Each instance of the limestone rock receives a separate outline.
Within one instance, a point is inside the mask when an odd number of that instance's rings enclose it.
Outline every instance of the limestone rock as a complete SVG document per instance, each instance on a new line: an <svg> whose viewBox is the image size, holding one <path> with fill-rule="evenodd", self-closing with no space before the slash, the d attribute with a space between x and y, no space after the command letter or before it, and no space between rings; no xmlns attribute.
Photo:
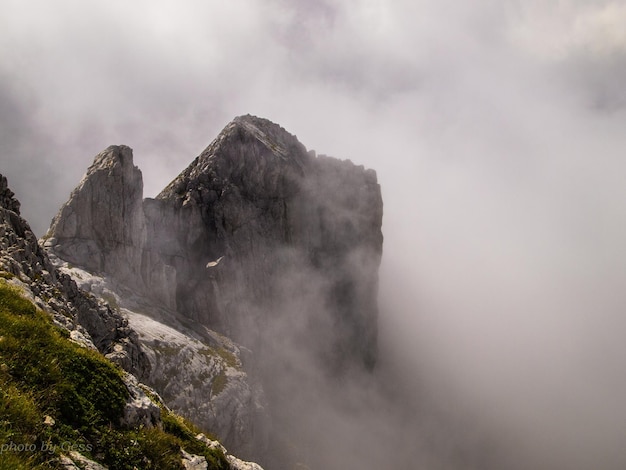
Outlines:
<svg viewBox="0 0 626 470"><path fill-rule="evenodd" d="M141 172L133 164L132 150L126 146L111 146L97 156L79 185L72 193L68 201L53 220L47 235L48 240L47 247L64 260L78 264L94 272L114 272L121 281L134 282L141 278L138 274L141 264L141 251L137 249L141 247L144 238L142 201L143 195L143 184Z"/></svg>
<svg viewBox="0 0 626 470"><path fill-rule="evenodd" d="M318 298L312 312L300 314L319 316L310 319L324 338L323 344L308 344L311 349L318 349L340 368L342 362L361 361L367 368L372 366L376 357L377 272L382 250L382 200L375 173L351 163L309 153L295 137L271 121L243 115L230 123L207 149L148 205L147 216L148 241L152 252L161 254L162 262L175 267L177 309L182 314L231 335L254 349L264 342L263 327L277 319L271 316L302 309L302 305L294 304L292 292L299 291L308 296L307 307L312 307L311 298ZM207 271L206 264L221 257L219 269ZM260 333L252 338L250 332Z"/></svg>
<svg viewBox="0 0 626 470"><path fill-rule="evenodd" d="M139 336L131 327L127 318L121 313L116 295L99 277L89 275L86 271L72 270L56 256L52 255L53 261L37 242L27 222L19 216L19 203L8 188L5 178L0 174L0 277L19 288L28 299L50 314L55 323L68 331L71 339L85 347L99 351L131 373L124 374L124 382L130 394L124 413L121 425L137 429L161 425L160 408L149 398L133 373L150 378L150 359L140 344ZM104 466L68 448L69 454L61 454L56 463L59 468L76 469L107 470ZM219 353L215 362L220 371L232 375L226 370L230 367ZM92 289L99 294L100 300L77 285L68 272L71 272L84 287ZM52 427L57 425L52 417L46 415L42 421L44 425ZM234 346L224 339L222 343L237 352ZM219 395L226 395L227 386L223 383L223 389ZM186 386L183 380L180 386Z"/></svg>
<svg viewBox="0 0 626 470"><path fill-rule="evenodd" d="M196 438L212 449L217 449L221 450L224 454L230 466L230 470L264 470L258 463L244 461L232 455L228 454L227 450L217 441L209 439L203 434L199 434Z"/></svg>
<svg viewBox="0 0 626 470"><path fill-rule="evenodd" d="M159 392L167 406L176 412L190 419L201 428L210 430L229 448L240 454L251 455L260 441L267 440L264 436L268 431L262 426L267 419L262 388L255 385L243 368L239 347L226 338L208 330L195 334L181 326L176 330L145 315L124 309L132 325L139 333L141 343L150 360L151 374L144 380Z"/></svg>
<svg viewBox="0 0 626 470"><path fill-rule="evenodd" d="M119 351L117 362L127 370L140 376L148 371L149 363L139 344L135 333L128 328L127 320L103 303L82 291L70 277L58 271L48 255L38 243L28 223L14 210L20 206L6 186L6 179L0 175L0 187L4 187L0 201L0 269L15 277L10 281L19 286L41 308L51 314L55 323L70 332L71 337L84 345L96 348L105 355L115 350Z"/></svg>
<svg viewBox="0 0 626 470"><path fill-rule="evenodd" d="M184 450L181 450L182 458L182 464L185 470L208 470L208 465L207 461L205 457L192 454L189 453Z"/></svg>
<svg viewBox="0 0 626 470"><path fill-rule="evenodd" d="M142 382L155 389L169 408L218 436L231 450L252 456L253 447L260 442L267 441L267 412L262 388L253 382L243 368L241 348L226 337L205 328L197 328L193 331L173 318L174 314L152 299L127 294L122 296L107 278L89 273L77 267L65 263L60 265L61 273L76 280L80 288L100 298L105 299L127 320L131 332L136 332L138 341L149 363L148 372L142 376ZM139 408L135 414L143 415L140 402L129 404L129 411ZM106 356L116 360L116 350Z"/></svg>
<svg viewBox="0 0 626 470"><path fill-rule="evenodd" d="M8 182L5 176L0 175L0 206L15 213L15 214L20 215L20 205L19 200L15 199L14 194L8 187Z"/></svg>
<svg viewBox="0 0 626 470"><path fill-rule="evenodd" d="M328 374L341 374L352 368L371 369L376 362L378 269L382 252L382 198L375 172L352 163L310 153L296 138L271 121L251 116L240 116L227 125L217 138L154 199L141 200L141 173L133 166L131 149L123 146L110 147L100 154L54 220L45 245L62 263L75 265L107 279L119 299L150 299L148 308L123 307L149 356L152 384L174 409L196 409L194 419L209 420L239 452L242 444L253 446L257 455L265 445L266 427L254 418L264 415L262 394L256 393L256 381L275 389L274 402L281 401L280 377L284 369L296 370L299 362L322 364ZM202 357L193 339L214 348L211 331L227 336L253 353L237 356L242 368L220 366L219 360ZM130 313L145 314L157 322L184 333L185 343L153 337L149 326ZM116 327L132 342L132 333L122 323ZM99 335L101 342L123 344L121 340ZM84 322L93 330L103 332L104 328ZM117 357L115 347L107 352ZM175 354L164 354L171 347Z"/></svg>
<svg viewBox="0 0 626 470"><path fill-rule="evenodd" d="M129 428L151 428L161 423L161 414L159 406L154 403L145 393L141 388L136 378L130 374L125 374L124 378L124 382L129 392L130 398L125 408L121 424Z"/></svg>
<svg viewBox="0 0 626 470"><path fill-rule="evenodd" d="M297 323L305 323L313 328L313 335L300 331L307 348L338 370L358 362L371 369L376 359L377 305L377 272L382 250L382 200L375 173L355 164L309 153L296 137L268 120L244 115L232 121L200 156L156 197L142 202L142 175L132 162L132 151L126 146L113 146L100 153L51 225L46 247L60 258L94 272L106 273L116 282L156 299L179 315L231 336L254 350L265 345L267 331L275 322L292 321L292 311L300 311ZM294 301L293 291L302 291L306 306ZM220 258L219 266L209 265Z"/></svg>
<svg viewBox="0 0 626 470"><path fill-rule="evenodd" d="M108 470L106 467L90 459L75 451L70 451L70 457L72 462L79 466L73 468L79 469L90 470Z"/></svg>
<svg viewBox="0 0 626 470"><path fill-rule="evenodd" d="M259 464L252 462L244 461L232 455L227 455L226 457L229 463L232 470L264 470Z"/></svg>

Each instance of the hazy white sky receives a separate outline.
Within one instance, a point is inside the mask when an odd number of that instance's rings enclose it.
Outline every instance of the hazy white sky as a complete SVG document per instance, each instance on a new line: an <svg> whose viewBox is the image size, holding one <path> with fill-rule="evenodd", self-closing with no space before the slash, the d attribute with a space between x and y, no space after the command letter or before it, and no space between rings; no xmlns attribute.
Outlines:
<svg viewBox="0 0 626 470"><path fill-rule="evenodd" d="M538 462L533 468L624 468L626 433L626 342L622 340L626 325L626 159L626 1L574 0L328 0L46 1L0 0L0 169L23 204L23 213L40 236L98 152L112 144L131 145L144 178L146 196L154 196L201 152L233 116L249 113L271 119L295 134L308 148L377 169L385 203L385 258L382 269L383 328L388 336L408 346L396 354L409 367L429 371L426 383L451 402L458 401L491 426L517 436L518 450Z"/></svg>

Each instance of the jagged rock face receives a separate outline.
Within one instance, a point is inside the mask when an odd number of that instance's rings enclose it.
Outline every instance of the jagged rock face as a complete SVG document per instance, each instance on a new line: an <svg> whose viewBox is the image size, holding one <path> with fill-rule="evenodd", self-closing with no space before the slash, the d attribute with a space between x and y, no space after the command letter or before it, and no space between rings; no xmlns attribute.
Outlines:
<svg viewBox="0 0 626 470"><path fill-rule="evenodd" d="M252 456L261 448L266 447L268 429L264 395L262 387L246 373L243 362L245 355L240 347L222 335L196 324L186 326L175 320L173 313L152 299L131 295L105 277L92 274L65 262L61 264L59 270L65 275L74 279L81 289L107 301L112 306L127 319L129 326L137 333L142 350L150 363L149 372L143 375L142 382L156 390L168 407L191 420L197 425L220 437L221 441L231 449L236 449L239 455ZM127 382L127 387L133 397L130 418L144 425L153 421L153 410L132 384ZM164 323L168 320L173 326Z"/></svg>
<svg viewBox="0 0 626 470"><path fill-rule="evenodd" d="M260 426L266 413L262 390L254 385L243 368L240 349L231 341L213 332L207 331L202 341L188 333L176 330L141 314L124 309L131 324L139 333L142 344L150 359L151 372L145 381L157 390L168 406L177 412L190 418L199 426L218 436L225 445L243 455L252 455L267 431Z"/></svg>
<svg viewBox="0 0 626 470"><path fill-rule="evenodd" d="M94 272L114 272L120 281L134 283L140 281L141 277L138 273L141 266L141 248L144 238L142 198L143 200L143 185L141 172L133 165L132 150L125 146L111 146L97 156L79 185L73 192L68 201L53 220L47 235L47 245L53 247L53 251L64 260L78 264Z"/></svg>
<svg viewBox="0 0 626 470"><path fill-rule="evenodd" d="M137 429L163 426L160 407L143 392L149 388L138 382L137 375L149 381L162 370L152 370L151 365L153 350L143 351L136 330L130 329L128 317L121 315L118 308L104 303L77 286L73 278L56 267L62 263L54 256L54 263L38 243L28 224L19 214L20 205L8 187L6 178L0 174L0 277L16 287L41 309L49 313L56 325L68 331L70 338L85 347L97 350L129 372L124 374L123 379L130 396L126 404L120 426ZM228 402L238 398L237 393L226 393L233 388L246 388L245 375L242 371L228 371L224 358L213 361L227 379L221 384L220 401L212 415L220 412L229 414L227 419L222 416L217 420L226 424L244 407ZM67 455L60 455L58 463L62 468L99 470L107 468L73 450ZM222 450L226 456L229 469L263 469L258 465L242 461L227 453L220 443L208 440L205 436L199 434L198 439ZM190 460L199 459L181 449L181 465L187 468ZM229 427L241 426L248 427L247 436L253 431L248 422L235 420ZM178 386L188 389L194 387L192 383L180 379ZM45 425L54 426L56 421L47 415ZM190 364L187 373L195 371L195 364ZM193 339L177 334L187 342ZM253 397L252 391L248 388L248 396ZM85 277L81 281L90 281Z"/></svg>
<svg viewBox="0 0 626 470"><path fill-rule="evenodd" d="M267 120L246 116L234 120L202 154L153 201L148 201L148 240L152 242L151 251L166 254L163 263L176 266L176 304L181 313L218 328L255 347L267 340L263 336L264 327L280 314L307 317L305 336L312 337L311 328L319 328L324 344L309 344L308 347L325 349L334 364L356 358L370 368L375 360L377 271L382 249L382 201L375 173L347 162L327 157L317 157L283 129ZM173 228L165 239L158 236L164 225ZM221 263L212 267L207 264L219 258ZM251 338L250 332L259 332L261 337Z"/></svg>
<svg viewBox="0 0 626 470"><path fill-rule="evenodd" d="M274 329L273 321L295 322L306 348L319 351L334 368L357 361L371 368L376 357L377 273L382 247L382 200L375 173L351 163L309 153L295 137L268 120L243 115L229 124L202 154L155 198L143 201L141 172L132 164L132 151L126 146L111 146L98 156L51 225L46 246L59 257L94 272L106 273L121 283L143 291L179 314L229 335L255 349L263 346L267 329Z"/></svg>
<svg viewBox="0 0 626 470"><path fill-rule="evenodd" d="M75 282L68 276L58 271L38 243L27 222L19 216L19 203L8 188L6 179L0 174L0 269L15 276L11 281L19 284L22 289L30 294L37 305L52 315L56 324L69 331L72 338L97 349L126 370L141 377L149 371L150 365L147 357L141 350L136 333L129 328L128 321L109 307L78 288Z"/></svg>
<svg viewBox="0 0 626 470"><path fill-rule="evenodd" d="M376 359L377 273L382 251L382 199L375 173L352 163L310 153L295 137L270 121L245 115L232 121L200 156L155 198L141 201L141 174L133 165L129 147L111 147L101 153L54 220L45 247L63 260L104 275L120 289L128 288L173 314L166 324L183 324L199 332L208 326L253 350L249 362L262 382L313 359L328 371L337 373L351 367L372 368ZM137 328L150 357L154 385L179 412L195 407L209 421L228 436L229 445L239 451L249 445L259 456L259 436L253 420L259 401L246 377L237 377L237 370L229 370L229 388L213 397L210 392L215 376L209 369L219 364L210 361L200 364L210 389L205 393L199 375L184 362L197 363L197 352L176 344L178 353L166 359L156 341L138 324ZM166 382L171 374L179 384L157 383L161 374ZM304 356L291 362L290 353ZM272 400L280 403L282 390ZM185 381L197 382L195 389Z"/></svg>
<svg viewBox="0 0 626 470"><path fill-rule="evenodd" d="M0 206L20 216L20 204L18 200L14 197L14 193L8 188L8 182L5 176L0 175Z"/></svg>

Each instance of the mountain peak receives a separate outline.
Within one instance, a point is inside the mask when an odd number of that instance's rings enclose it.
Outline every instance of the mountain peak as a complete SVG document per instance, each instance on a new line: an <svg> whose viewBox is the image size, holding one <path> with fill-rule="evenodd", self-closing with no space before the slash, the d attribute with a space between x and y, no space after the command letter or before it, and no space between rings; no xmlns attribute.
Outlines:
<svg viewBox="0 0 626 470"><path fill-rule="evenodd" d="M97 155L78 186L53 220L47 235L49 248L62 258L74 263L82 262L85 267L95 272L106 271L108 265L122 259L131 264L127 248L137 243L143 237L142 218L143 183L141 171L133 164L132 148L124 145L112 145Z"/></svg>
<svg viewBox="0 0 626 470"><path fill-rule="evenodd" d="M282 127L267 119L254 116L249 115L238 116L231 122L231 126L244 130L266 146L275 154L285 159L289 157L290 151L293 147L303 147L294 135L291 134Z"/></svg>
<svg viewBox="0 0 626 470"><path fill-rule="evenodd" d="M124 301L139 301L147 313L201 338L210 329L245 347L242 367L257 371L270 403L291 402L290 406L299 407L298 399L282 395L289 383L309 381L308 371L298 372L300 364L312 364L320 374L336 377L374 368L377 354L377 274L382 252L382 196L374 172L347 161L313 155L288 131L268 120L248 115L234 118L199 156L154 199L141 200L141 174L132 164L132 151L126 146L110 146L99 155L52 225L46 245L59 259L106 278ZM267 416L280 427L281 411L258 412L254 388L233 378L242 371L213 368L213 379L194 383L192 397L186 384L170 388L163 376L155 375L153 384L165 398L198 421L219 430L231 447L265 453ZM143 345L153 350L153 371L163 370L162 343L153 342L144 320L135 320L145 334ZM171 362L177 375L192 381L195 376L187 368L188 356L175 354ZM207 345L215 349L215 335L207 336ZM280 435L275 442L286 442L290 436ZM282 455L282 444L276 444L277 454ZM293 371L283 379L284 370Z"/></svg>
<svg viewBox="0 0 626 470"><path fill-rule="evenodd" d="M111 145L101 152L94 158L94 162L90 167L87 172L88 175L100 170L107 168L111 168L114 166L119 165L123 168L131 169L135 168L133 164L133 150L129 147L125 145Z"/></svg>
<svg viewBox="0 0 626 470"><path fill-rule="evenodd" d="M225 185L242 182L254 192L265 191L267 184L272 185L277 175L294 172L302 174L310 162L311 158L304 145L300 143L296 137L277 124L269 120L250 115L242 115L232 120L203 152L176 178L158 195L156 199L166 199L175 195L187 199L190 193L196 193L198 188L210 185L218 190Z"/></svg>
<svg viewBox="0 0 626 470"><path fill-rule="evenodd" d="M14 196L16 195L8 187L8 183L6 177L0 174L0 207L7 209L19 215L20 215L20 203Z"/></svg>

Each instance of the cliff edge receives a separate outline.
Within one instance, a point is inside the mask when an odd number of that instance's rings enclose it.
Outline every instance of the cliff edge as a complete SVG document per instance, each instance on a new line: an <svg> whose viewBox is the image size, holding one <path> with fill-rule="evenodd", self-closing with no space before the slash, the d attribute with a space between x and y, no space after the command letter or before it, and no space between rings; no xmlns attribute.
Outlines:
<svg viewBox="0 0 626 470"><path fill-rule="evenodd" d="M235 118L199 156L154 199L143 199L141 172L133 165L131 148L113 145L98 155L84 177L55 218L45 239L45 248L68 269L78 267L108 285L123 309L139 312L206 345L213 351L227 351L231 359L231 378L241 371L239 385L216 413L217 401L210 402L220 368L208 370L205 386L189 364L199 364L200 345L185 361L178 353L167 367L179 377L195 377L196 387L182 383L164 399L183 405L176 410L198 420L195 410L206 409L214 427L228 424L233 439L227 445L256 457L266 445L268 427L264 420L262 393L254 392L257 383L265 387L271 406L279 406L285 395L281 380L286 371L310 367L336 377L352 369L371 370L376 363L378 270L382 253L382 196L375 172L347 161L314 154L278 124L250 115ZM153 370L164 370L158 356L164 345L155 341L154 330L142 331L147 323L130 314L131 321L149 355ZM151 385L166 396L169 389L153 376ZM238 416L237 432L232 430L232 416ZM253 441L252 448L241 448Z"/></svg>

